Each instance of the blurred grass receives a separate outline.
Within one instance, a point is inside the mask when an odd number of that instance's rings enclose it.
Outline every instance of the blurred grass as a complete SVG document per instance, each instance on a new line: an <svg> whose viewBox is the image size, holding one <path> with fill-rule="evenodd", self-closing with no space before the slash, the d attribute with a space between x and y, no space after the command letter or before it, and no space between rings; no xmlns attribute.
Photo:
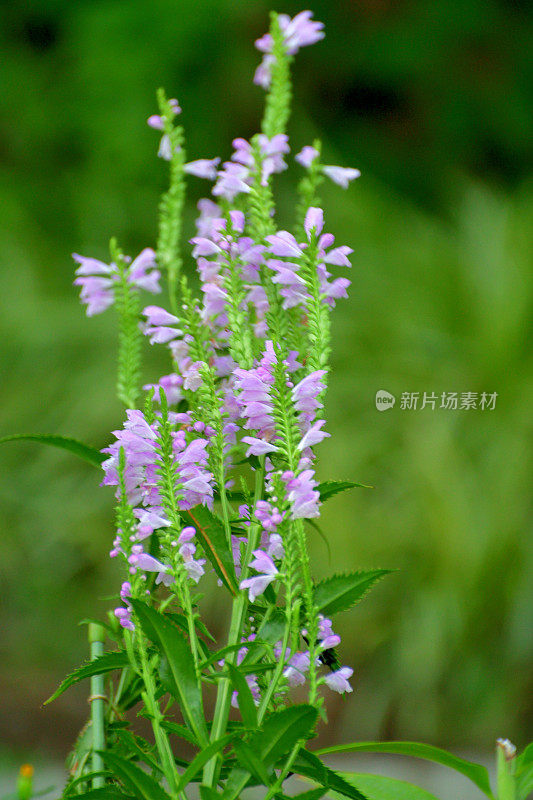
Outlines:
<svg viewBox="0 0 533 800"><path fill-rule="evenodd" d="M351 300L338 305L334 330L334 374L328 404L330 438L322 446L322 477L352 478L375 486L337 497L325 506L323 526L331 542L331 564L320 538L313 545L318 572L376 565L398 568L358 610L338 621L345 639L343 658L355 667L357 695L332 707L330 737L419 737L447 745L490 747L498 735L524 743L531 720L531 442L533 387L530 342L532 325L533 187L528 172L531 109L527 55L532 30L524 5L480 2L331 4L314 2L315 16L326 21L328 39L300 55L295 67L296 107L290 130L294 151L321 134L328 162L361 167L364 176L346 193L331 185L323 188L328 228L354 249ZM252 134L260 117L262 94L250 81L258 57L250 42L266 28L268 4L260 2L78 1L8 3L2 29L5 87L0 100L0 251L3 263L0 326L2 435L14 432L59 432L103 447L123 417L114 395L115 332L112 313L86 321L72 285L71 251L105 257L108 238L114 233L132 254L154 241L157 198L165 182L165 166L155 160L156 137L143 122L155 110L154 89L161 84L181 99L191 158L229 155L232 136ZM43 713L37 708L65 672L85 658L84 633L76 621L103 613L119 579L107 556L112 536L111 492L98 489L99 474L63 454L21 443L2 446L0 490L0 573L3 628L0 685L3 709L0 742L64 749L86 711L82 691ZM374 394L382 387L399 397L403 391L498 391L495 411L375 411ZM295 171L280 181L280 219L288 223ZM153 380L166 366L163 354L148 349L146 377ZM191 233L194 203L208 184L192 183L187 218ZM282 9L294 14L301 6L289 1Z"/></svg>

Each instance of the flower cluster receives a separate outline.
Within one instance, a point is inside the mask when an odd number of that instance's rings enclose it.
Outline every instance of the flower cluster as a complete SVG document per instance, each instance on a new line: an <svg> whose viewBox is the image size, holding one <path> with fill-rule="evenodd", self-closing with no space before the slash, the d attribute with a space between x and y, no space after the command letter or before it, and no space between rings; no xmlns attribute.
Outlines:
<svg viewBox="0 0 533 800"><path fill-rule="evenodd" d="M294 158L309 173L299 220L292 230L275 224L274 177L288 168L289 139L284 127L289 93L281 84L293 54L323 37L323 25L304 11L293 18L278 14L270 32L255 43L264 56L254 80L268 90L269 121L255 137L234 139L232 156L221 165L219 157L185 161L183 128L174 121L182 113L178 101L158 94L160 113L149 117L148 126L162 133L158 156L170 162L171 186L162 201L158 252L147 248L131 263L122 256L109 265L79 256L76 281L90 316L115 303L124 320L120 340L123 363L134 356L124 397L134 397L140 337L169 350L171 366L165 375L143 386L148 395L144 411L129 406L123 428L114 432L115 442L105 449L104 484L116 487L120 512L111 556L121 558L128 569L115 614L122 628L136 631L135 598L173 597L189 620L188 637L198 667L192 591L203 575L216 571L219 585L229 585L249 610L248 623L241 622L226 664L241 669L256 656L255 637L268 604L285 603L286 629L273 648L278 662L271 684L261 669L246 668L244 681L259 709L295 686L308 684L311 704L318 704L317 687L323 684L338 692L350 691L350 667L340 667L333 650L341 643L327 618L318 616L305 546L305 522L320 516L321 493L315 472L315 447L328 436L322 412L328 372L328 316L338 299L346 297L350 281L332 273L349 266L350 246L336 246L333 235L324 231L324 215L313 190L322 174L345 188L359 174L358 170L321 164L319 146L303 146ZM179 284L176 276L182 262L179 239L185 179L189 175L212 180L211 198L199 200L195 234L189 241L199 280L199 294L195 299L184 278ZM168 279L171 306L127 304L131 291L160 291L157 263ZM242 474L241 491L234 492L233 466L248 464L250 481ZM230 703L240 705L236 686ZM244 496L236 508L233 497ZM319 677L323 665L330 673Z"/></svg>
<svg viewBox="0 0 533 800"><path fill-rule="evenodd" d="M76 277L74 284L81 287L80 297L82 302L87 306L87 316L97 315L103 312L115 302L115 289L120 279L120 271L116 263L107 264L94 258L73 254L73 258L80 265L76 270ZM160 283L161 273L156 267L156 252L150 248L145 248L132 262L128 263L125 273L125 281L131 288L142 289L155 294L161 291Z"/></svg>

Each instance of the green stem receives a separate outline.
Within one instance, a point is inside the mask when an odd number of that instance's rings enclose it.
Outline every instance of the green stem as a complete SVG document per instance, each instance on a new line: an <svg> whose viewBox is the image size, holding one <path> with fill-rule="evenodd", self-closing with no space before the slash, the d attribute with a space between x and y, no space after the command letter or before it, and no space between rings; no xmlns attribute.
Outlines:
<svg viewBox="0 0 533 800"><path fill-rule="evenodd" d="M301 748L301 742L299 741L294 746L274 785L270 788L265 796L264 800L269 800L280 792L284 781L286 778Z"/></svg>
<svg viewBox="0 0 533 800"><path fill-rule="evenodd" d="M515 777L516 763L516 750L512 744L507 740L497 740L497 794L498 800L516 800L516 781Z"/></svg>
<svg viewBox="0 0 533 800"><path fill-rule="evenodd" d="M155 698L155 688L150 665L149 665L144 637L137 624L138 634L136 638L141 662L142 675L145 688L143 699L151 720L155 740L163 772L167 780L173 799L178 797L177 787L179 782L179 777L171 748L165 731L161 726L162 714L158 703Z"/></svg>
<svg viewBox="0 0 533 800"><path fill-rule="evenodd" d="M218 685L216 701L211 733L211 741L215 741L224 735L228 720L231 697L231 684L229 680L220 680ZM234 598L228 637L228 645L235 645L240 641L248 603L247 594L241 591L238 596ZM260 526L256 525L251 528L242 565L241 578L245 579L248 572L248 564L251 559L252 553L256 546ZM203 776L204 785L215 787L218 779L219 767L219 757L214 757L205 766ZM254 507L262 495L264 481L265 469L263 456L261 460L261 465L256 474L254 498ZM233 652L227 656L227 661L232 664L236 656Z"/></svg>
<svg viewBox="0 0 533 800"><path fill-rule="evenodd" d="M95 773L100 772L105 768L101 752L105 750L105 695L104 676L100 674L91 677L91 694L90 698L91 706L92 738L92 769ZM90 656L92 661L104 654L104 648L105 631L102 626L92 623L88 627L88 637L90 645ZM105 786L105 777L97 774L92 780L92 788L96 789Z"/></svg>

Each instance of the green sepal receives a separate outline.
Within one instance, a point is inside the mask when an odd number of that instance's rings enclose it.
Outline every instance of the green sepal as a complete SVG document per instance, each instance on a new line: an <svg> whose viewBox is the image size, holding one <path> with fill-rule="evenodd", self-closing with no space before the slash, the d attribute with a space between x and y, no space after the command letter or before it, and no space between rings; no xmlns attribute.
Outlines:
<svg viewBox="0 0 533 800"><path fill-rule="evenodd" d="M333 746L316 751L317 754L322 755L334 753L363 752L383 753L410 756L427 760L446 766L466 776L488 797L493 800L489 777L487 769L483 766L458 757L440 748L428 744L413 742L403 742L394 741L390 742L359 742L343 745Z"/></svg>
<svg viewBox="0 0 533 800"><path fill-rule="evenodd" d="M15 434L0 438L0 444L12 441L21 440L34 441L68 451L96 467L101 467L101 464L109 457L95 448L73 438L56 435L42 434Z"/></svg>
<svg viewBox="0 0 533 800"><path fill-rule="evenodd" d="M118 777L123 784L140 800L168 800L169 796L153 778L130 761L122 758L114 753L107 750L99 752L104 761L111 769L114 776Z"/></svg>
<svg viewBox="0 0 533 800"><path fill-rule="evenodd" d="M169 685L166 687L179 702L186 722L196 736L201 745L205 747L208 743L208 737L204 714L201 690L197 680L194 662L190 647L186 640L175 625L162 614L137 599L130 598L130 602L139 620L144 633L160 648L161 654L165 656L169 667Z"/></svg>
<svg viewBox="0 0 533 800"><path fill-rule="evenodd" d="M71 686L85 679L96 675L100 675L118 669L129 666L129 660L125 651L120 651L106 653L90 662L81 666L64 679L58 688L43 704L43 707L54 700Z"/></svg>
<svg viewBox="0 0 533 800"><path fill-rule="evenodd" d="M237 595L239 590L234 568L234 563L232 553L227 541L223 522L219 517L204 506L199 505L188 511L180 511L180 515L187 524L196 528L197 536L203 547L206 556L209 560L218 576L233 595Z"/></svg>
<svg viewBox="0 0 533 800"><path fill-rule="evenodd" d="M314 600L317 608L323 615L328 616L349 609L362 600L367 593L374 584L392 571L384 569L375 569L335 575L320 582L314 588Z"/></svg>

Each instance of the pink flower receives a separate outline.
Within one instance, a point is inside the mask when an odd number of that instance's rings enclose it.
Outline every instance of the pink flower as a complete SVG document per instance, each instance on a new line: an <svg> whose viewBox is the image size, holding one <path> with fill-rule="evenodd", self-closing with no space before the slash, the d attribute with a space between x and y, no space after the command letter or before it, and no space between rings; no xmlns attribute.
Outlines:
<svg viewBox="0 0 533 800"><path fill-rule="evenodd" d="M350 168L346 168L335 166L322 166L322 172L333 181L345 189L348 188L349 182L360 177L361 173L358 169Z"/></svg>
<svg viewBox="0 0 533 800"><path fill-rule="evenodd" d="M348 680L353 674L353 670L348 667L343 667L339 670L331 673L325 677L325 682L330 689L339 693L352 692L353 690Z"/></svg>

